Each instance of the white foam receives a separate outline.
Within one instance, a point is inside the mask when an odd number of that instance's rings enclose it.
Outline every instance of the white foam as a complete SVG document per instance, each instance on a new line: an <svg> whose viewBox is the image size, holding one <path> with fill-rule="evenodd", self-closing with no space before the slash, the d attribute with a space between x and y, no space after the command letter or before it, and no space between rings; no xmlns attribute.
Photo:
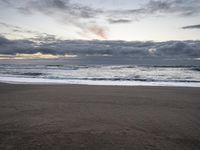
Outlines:
<svg viewBox="0 0 200 150"><path fill-rule="evenodd" d="M105 80L105 81L83 80L70 80L64 79L66 80L56 79L52 79L34 78L30 78L14 77L10 77L0 76L0 82L4 83L19 84L70 84L89 85L101 85L124 86L162 86L185 87L200 87L200 83L190 82L154 82L136 81L111 81Z"/></svg>

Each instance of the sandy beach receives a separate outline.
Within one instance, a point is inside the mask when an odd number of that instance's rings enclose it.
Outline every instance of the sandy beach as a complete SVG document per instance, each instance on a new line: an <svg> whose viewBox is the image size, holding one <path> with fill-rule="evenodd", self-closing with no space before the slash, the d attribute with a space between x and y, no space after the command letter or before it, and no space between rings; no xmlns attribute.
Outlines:
<svg viewBox="0 0 200 150"><path fill-rule="evenodd" d="M95 86L73 85L22 85L6 84L0 83L0 149L4 150L93 150L200 150L200 88L152 87Z"/></svg>

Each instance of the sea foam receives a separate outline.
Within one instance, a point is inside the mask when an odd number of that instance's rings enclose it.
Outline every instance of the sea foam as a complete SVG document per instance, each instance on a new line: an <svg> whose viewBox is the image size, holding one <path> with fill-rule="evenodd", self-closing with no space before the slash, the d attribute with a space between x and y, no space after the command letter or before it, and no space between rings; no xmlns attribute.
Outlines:
<svg viewBox="0 0 200 150"><path fill-rule="evenodd" d="M35 78L31 78L13 77L0 77L0 82L14 84L54 84L69 84L88 85L93 85L118 86L166 86L171 87L169 86L178 87L200 87L200 83L190 82L154 82L136 81L116 81L104 80L106 81L100 80L102 81L94 80L76 80L58 79L49 79Z"/></svg>

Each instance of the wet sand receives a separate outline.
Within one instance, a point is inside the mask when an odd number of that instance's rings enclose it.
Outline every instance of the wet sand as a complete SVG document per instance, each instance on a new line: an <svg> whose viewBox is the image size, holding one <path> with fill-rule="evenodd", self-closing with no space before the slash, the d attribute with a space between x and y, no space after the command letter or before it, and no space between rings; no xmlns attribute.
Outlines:
<svg viewBox="0 0 200 150"><path fill-rule="evenodd" d="M93 150L200 150L200 88L152 87L124 87L102 86L66 85L18 85L6 84L0 83L0 150Z"/></svg>

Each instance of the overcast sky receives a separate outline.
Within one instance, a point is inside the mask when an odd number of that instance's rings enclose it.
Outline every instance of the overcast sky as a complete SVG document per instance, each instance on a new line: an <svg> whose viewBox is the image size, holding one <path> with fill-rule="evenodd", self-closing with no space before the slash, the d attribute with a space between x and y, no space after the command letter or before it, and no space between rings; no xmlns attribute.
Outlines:
<svg viewBox="0 0 200 150"><path fill-rule="evenodd" d="M151 40L156 41L183 40L200 40L200 0L0 0L0 35L10 39L23 39L51 36L64 40L72 40L79 39L90 40L94 39L105 40L145 41Z"/></svg>

